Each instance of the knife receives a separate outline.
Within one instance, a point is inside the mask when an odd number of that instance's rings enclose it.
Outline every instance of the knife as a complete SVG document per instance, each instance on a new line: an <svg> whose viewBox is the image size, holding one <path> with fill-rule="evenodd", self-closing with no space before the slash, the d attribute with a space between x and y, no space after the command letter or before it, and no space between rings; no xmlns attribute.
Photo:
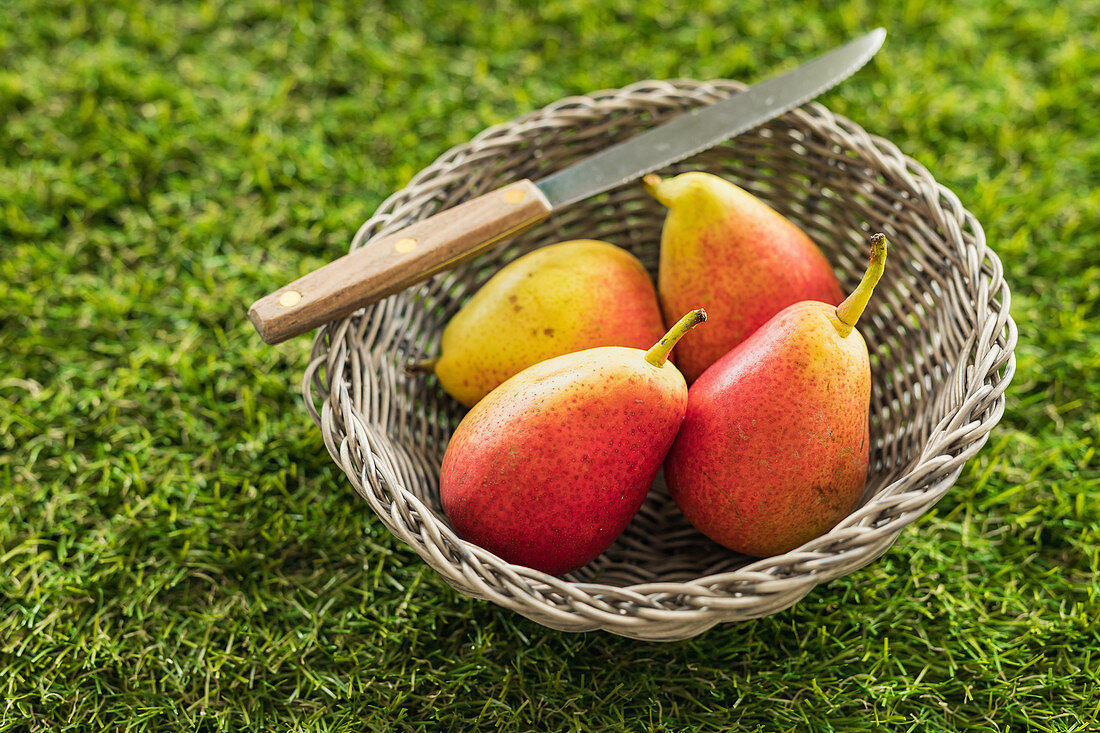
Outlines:
<svg viewBox="0 0 1100 733"><path fill-rule="evenodd" d="M880 48L887 32L880 27L793 70L768 79L726 99L691 111L534 182L525 178L435 214L392 234L382 236L254 302L248 314L264 342L275 344L342 317L435 275L534 225L562 207L600 193L681 160L757 126L816 97L862 67Z"/></svg>

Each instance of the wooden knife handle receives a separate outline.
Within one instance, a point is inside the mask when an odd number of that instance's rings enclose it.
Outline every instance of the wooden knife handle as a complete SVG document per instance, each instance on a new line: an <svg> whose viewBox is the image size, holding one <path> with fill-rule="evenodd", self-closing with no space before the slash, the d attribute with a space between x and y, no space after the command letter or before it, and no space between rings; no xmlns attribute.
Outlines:
<svg viewBox="0 0 1100 733"><path fill-rule="evenodd" d="M397 232L375 240L256 301L249 310L249 316L264 342L275 344L344 316L426 279L541 221L551 212L551 205L533 182L524 179L447 209Z"/></svg>

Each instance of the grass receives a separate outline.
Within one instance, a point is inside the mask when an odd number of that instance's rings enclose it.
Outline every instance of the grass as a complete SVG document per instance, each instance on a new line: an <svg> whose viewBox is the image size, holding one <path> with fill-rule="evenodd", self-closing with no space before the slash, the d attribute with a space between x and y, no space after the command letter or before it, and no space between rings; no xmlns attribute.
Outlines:
<svg viewBox="0 0 1100 733"><path fill-rule="evenodd" d="M1091 2L854 2L832 10L794 4L697 2L675 9L663 0L463 4L410 1L325 5L276 1L80 4L55 0L0 1L0 726L0 731L442 730L1081 731L1100 729L1100 379L1100 126L1096 112L1100 57L1098 5ZM976 214L1006 265L1020 337L1018 371L1004 420L953 490L874 565L818 588L790 611L663 646L600 634L566 635L452 591L382 527L332 464L297 395L307 342L264 347L243 315L251 299L343 252L354 230L388 194L445 150L493 124L574 93L675 76L757 78L879 24L891 30L886 47L871 66L822 100L922 162Z"/></svg>

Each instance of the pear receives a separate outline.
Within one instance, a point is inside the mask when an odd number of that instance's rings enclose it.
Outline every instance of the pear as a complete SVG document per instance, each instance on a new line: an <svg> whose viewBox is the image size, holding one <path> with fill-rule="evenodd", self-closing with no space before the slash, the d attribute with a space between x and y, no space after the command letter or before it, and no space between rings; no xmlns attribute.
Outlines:
<svg viewBox="0 0 1100 733"><path fill-rule="evenodd" d="M467 413L451 438L442 462L440 485L442 506L458 535L512 563L559 575L580 568L603 552L617 538L638 511L682 422L687 402L687 383L666 357L682 335L707 317L698 309L686 315L648 351L624 347L599 347L556 357L525 369L496 388Z"/></svg>
<svg viewBox="0 0 1100 733"><path fill-rule="evenodd" d="M433 370L445 391L469 408L502 382L527 367L552 357L599 346L649 347L666 331L651 278L639 260L627 251L604 241L577 240L548 245L512 261L487 281L453 317L443 331L439 359L414 365L413 369Z"/></svg>
<svg viewBox="0 0 1100 733"><path fill-rule="evenodd" d="M666 323L684 313L686 303L703 303L711 316L708 328L689 335L677 351L677 364L689 383L783 308L801 300L819 300L836 306L844 296L825 256L797 226L756 197L718 176L701 172L689 172L665 180L652 173L642 180L647 191L669 209L662 229L657 290Z"/></svg>
<svg viewBox="0 0 1100 733"><path fill-rule="evenodd" d="M873 236L870 264L860 284L838 308L825 302L803 301L787 307L703 373L690 389L686 418L666 461L665 474L672 497L687 519L708 537L736 552L762 557L786 552L827 532L854 509L865 487L869 450L868 420L871 388L869 358L865 341L855 326L883 272L887 251L885 236Z"/></svg>

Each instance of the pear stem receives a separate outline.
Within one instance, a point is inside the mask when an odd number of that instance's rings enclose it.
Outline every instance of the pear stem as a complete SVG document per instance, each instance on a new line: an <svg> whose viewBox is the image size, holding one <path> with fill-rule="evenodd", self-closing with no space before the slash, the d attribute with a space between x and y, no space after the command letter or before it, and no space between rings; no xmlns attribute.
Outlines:
<svg viewBox="0 0 1100 733"><path fill-rule="evenodd" d="M866 307L877 283L882 277L888 249L887 241L884 234L878 233L872 236L870 240L872 249L869 265L862 279L853 291L836 309L836 315L841 324L838 328L842 337L847 337L852 331Z"/></svg>
<svg viewBox="0 0 1100 733"><path fill-rule="evenodd" d="M424 373L433 373L439 358L435 357L408 362L405 367L405 374L409 376Z"/></svg>
<svg viewBox="0 0 1100 733"><path fill-rule="evenodd" d="M657 198L657 187L661 182L661 177L655 173L649 173L642 177L642 186L647 193L654 198Z"/></svg>
<svg viewBox="0 0 1100 733"><path fill-rule="evenodd" d="M681 338L690 330L707 319L707 315L705 309L697 309L686 314L651 348L645 354L645 360L654 366L659 368L664 365L671 350Z"/></svg>

